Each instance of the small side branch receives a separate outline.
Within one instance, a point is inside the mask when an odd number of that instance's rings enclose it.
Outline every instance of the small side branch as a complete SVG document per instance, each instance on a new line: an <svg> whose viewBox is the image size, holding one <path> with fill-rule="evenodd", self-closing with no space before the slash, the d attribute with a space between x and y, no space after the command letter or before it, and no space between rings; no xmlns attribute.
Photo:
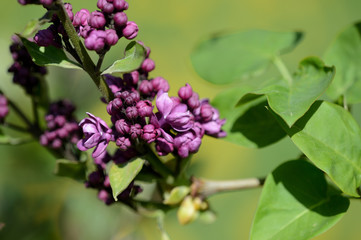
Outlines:
<svg viewBox="0 0 361 240"><path fill-rule="evenodd" d="M210 196L218 193L248 189L260 187L264 185L265 178L253 178L233 180L223 181L217 181L194 178L193 176L192 180L191 193L192 196L198 196L205 199Z"/></svg>

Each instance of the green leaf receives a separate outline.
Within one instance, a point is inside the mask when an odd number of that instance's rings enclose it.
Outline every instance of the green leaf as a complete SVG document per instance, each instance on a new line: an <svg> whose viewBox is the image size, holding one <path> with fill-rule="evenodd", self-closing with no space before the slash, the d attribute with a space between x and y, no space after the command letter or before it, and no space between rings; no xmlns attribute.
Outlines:
<svg viewBox="0 0 361 240"><path fill-rule="evenodd" d="M220 112L221 117L226 119L226 123L223 128L227 133L225 140L246 147L264 147L276 142L286 136L285 131L280 127L278 123L266 108L268 105L263 96L258 96L250 100L245 104L237 106L236 105L239 99L247 93L253 91L255 88L248 86L243 86L240 88L233 88L225 91L216 96L212 103Z"/></svg>
<svg viewBox="0 0 361 240"><path fill-rule="evenodd" d="M302 37L302 33L298 32L273 32L262 30L252 30L248 31L224 35L217 35L205 41L201 42L191 54L191 61L196 71L203 79L216 84L226 84L256 75L264 71L268 65L272 62L275 56L292 50L300 41Z"/></svg>
<svg viewBox="0 0 361 240"><path fill-rule="evenodd" d="M80 181L85 181L86 179L86 163L84 162L78 162L72 161L65 159L60 159L56 161L56 163L55 174L58 176L69 177L75 180Z"/></svg>
<svg viewBox="0 0 361 240"><path fill-rule="evenodd" d="M23 37L19 36L21 40L31 56L33 61L38 65L43 66L55 66L65 68L78 69L82 69L80 65L68 59L68 58L63 50L59 48L53 46L43 47L38 46L36 43L30 41Z"/></svg>
<svg viewBox="0 0 361 240"><path fill-rule="evenodd" d="M290 128L280 119L278 119L295 144L316 166L328 174L328 175L342 191L349 195L358 197L357 189L361 184L361 130L357 123L350 113L341 107L337 105L327 102L317 101L311 107L309 111Z"/></svg>
<svg viewBox="0 0 361 240"><path fill-rule="evenodd" d="M113 164L110 169L109 174L109 178L111 187L113 192L113 196L116 201L118 200L117 197L120 193L124 191L134 179L140 171L142 168L144 163L144 159L140 158L135 158L124 164Z"/></svg>
<svg viewBox="0 0 361 240"><path fill-rule="evenodd" d="M133 71L139 68L144 60L146 55L146 51L144 47L140 44L134 41L131 41L127 46L125 52L125 57L122 59L116 61L108 68L102 73L102 75L107 74L119 74L128 73Z"/></svg>
<svg viewBox="0 0 361 240"><path fill-rule="evenodd" d="M297 120L305 114L310 107L327 88L331 82L335 73L335 67L326 67L321 60L315 57L309 57L300 62L299 69L292 77L292 82L288 82L285 80L258 91L258 94L262 93L267 95L269 105L273 110L285 120L288 126L292 126Z"/></svg>
<svg viewBox="0 0 361 240"><path fill-rule="evenodd" d="M251 240L271 240L288 239L299 240L310 239L324 232L335 224L344 214L347 210L349 205L349 200L341 195L332 193L328 189L327 183L325 178L323 172L304 160L295 160L284 163L276 169L267 177L260 200L251 231Z"/></svg>
<svg viewBox="0 0 361 240"><path fill-rule="evenodd" d="M337 72L334 80L326 92L328 96L335 100L341 96L345 96L347 103L356 103L361 102L361 62L361 22L359 22L342 31L328 48L324 56L324 61L328 64L336 66Z"/></svg>
<svg viewBox="0 0 361 240"><path fill-rule="evenodd" d="M174 205L179 203L187 196L190 191L190 188L187 186L179 186L172 189L171 192L166 195L165 196L163 203L169 205Z"/></svg>

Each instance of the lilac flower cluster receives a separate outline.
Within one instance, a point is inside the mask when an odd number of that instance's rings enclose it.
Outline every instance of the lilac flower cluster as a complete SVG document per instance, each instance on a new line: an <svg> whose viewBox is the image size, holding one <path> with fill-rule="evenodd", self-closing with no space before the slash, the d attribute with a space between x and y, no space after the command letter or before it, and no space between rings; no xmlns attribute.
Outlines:
<svg viewBox="0 0 361 240"><path fill-rule="evenodd" d="M104 153L109 143L114 142L121 151L137 150L141 144L149 144L154 142L157 153L161 156L172 153L184 158L188 157L190 153L197 152L201 144L201 140L204 134L215 137L223 137L227 134L221 129L225 122L225 119L219 119L219 114L217 110L209 104L207 99L199 100L198 94L196 94L188 83L178 91L178 97L169 97L167 92L169 89L169 84L165 79L158 77L151 79L147 79L148 72L154 69L153 65L150 69L146 65L150 62L149 54L147 54L147 58L138 70L125 75L121 78L110 76L106 76L106 80L110 88L114 94L114 99L107 104L107 111L110 116L113 127L109 127L103 120L88 113L89 117L84 119L80 124L86 137L78 142L78 148L83 151L95 147L93 154L94 159ZM156 101L157 113L153 113L154 107L152 101L156 95Z"/></svg>
<svg viewBox="0 0 361 240"><path fill-rule="evenodd" d="M123 0L98 0L97 6L101 10L90 12L86 9L82 9L74 14L73 12L72 5L69 3L64 4L66 11L78 34L85 39L85 45L87 49L96 51L98 54L109 50L111 46L115 45L123 35L126 39L132 39L136 37L138 33L138 27L136 23L129 21L127 16L124 11L128 9L128 3ZM35 35L34 40L39 46L51 46L62 47L62 37L66 46L67 44L68 38L61 23L55 15L52 20L53 24L48 28L40 31Z"/></svg>
<svg viewBox="0 0 361 240"><path fill-rule="evenodd" d="M4 95L0 94L0 122L3 121L8 114L9 112L8 103L7 99Z"/></svg>
<svg viewBox="0 0 361 240"><path fill-rule="evenodd" d="M73 104L69 101L65 100L61 100L51 104L48 112L45 118L47 125L47 129L40 137L40 141L41 145L50 147L54 149L58 149L64 147L66 143L70 142L74 144L78 142L80 138L81 133L78 124L73 115L75 108Z"/></svg>
<svg viewBox="0 0 361 240"><path fill-rule="evenodd" d="M28 94L34 94L34 92L38 90L40 78L44 76L47 72L46 68L37 65L33 62L31 57L27 50L18 37L14 35L12 38L13 43L10 47L10 51L12 55L14 62L7 72L13 73L13 82L22 86Z"/></svg>

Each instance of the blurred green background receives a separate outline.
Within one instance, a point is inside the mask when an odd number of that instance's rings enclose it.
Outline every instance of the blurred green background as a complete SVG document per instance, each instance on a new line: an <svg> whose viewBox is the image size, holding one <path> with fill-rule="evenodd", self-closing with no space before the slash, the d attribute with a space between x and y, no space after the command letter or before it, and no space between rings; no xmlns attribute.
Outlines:
<svg viewBox="0 0 361 240"><path fill-rule="evenodd" d="M302 30L307 34L296 50L283 57L290 69L295 69L299 60L310 55L322 56L325 50L337 33L346 26L361 19L361 0L306 0L302 1L290 0L230 0L226 1L206 0L192 0L174 1L170 0L136 1L129 0L130 7L127 13L130 20L136 21L140 28L138 38L152 49L151 57L156 63L156 70L152 73L153 77L160 75L171 82L171 95L176 94L177 89L188 82L203 97L213 98L223 87L211 85L198 77L191 67L189 57L193 48L199 40L215 32L243 30L255 28L280 31ZM108 239L159 239L160 235L155 220L143 218L120 206L107 207L96 198L96 191L85 189L82 184L71 180L53 176L55 159L35 142L22 147L8 147L0 146L0 223L6 223L0 233L0 239L85 239L89 240ZM265 176L282 162L296 158L300 154L288 139L261 150L248 149L219 140L206 138L198 154L194 157L191 172L196 176L214 179L224 179L245 178L255 176ZM248 239L250 229L261 189L218 195L210 198L211 205L219 216L213 224L207 225L198 221L188 226L182 226L177 222L175 211L168 214L165 220L167 230L174 240L189 239ZM14 0L8 0L1 6L0 65L0 87L25 110L30 114L29 102L20 88L11 84L11 76L6 72L12 61L8 49L11 35L15 32L21 32L28 21L43 15L45 10L38 6L21 6ZM99 94L86 75L82 72L50 68L49 81L51 96L53 100L65 97L74 101L78 107L77 117L83 119L86 111L106 117L105 106L98 100ZM326 233L316 238L332 240L341 239L359 239L359 216L361 212L361 201L353 201L348 212L336 226ZM74 12L83 7L93 11L96 7L96 0L72 0ZM106 59L105 66L123 55L120 46L113 49ZM361 122L359 106L355 106L356 118Z"/></svg>

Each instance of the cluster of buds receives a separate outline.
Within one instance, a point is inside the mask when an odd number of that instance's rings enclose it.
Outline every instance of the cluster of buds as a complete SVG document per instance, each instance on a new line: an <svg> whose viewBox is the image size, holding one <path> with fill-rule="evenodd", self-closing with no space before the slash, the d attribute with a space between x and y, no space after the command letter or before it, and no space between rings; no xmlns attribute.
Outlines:
<svg viewBox="0 0 361 240"><path fill-rule="evenodd" d="M106 76L108 85L112 90L114 94L114 99L107 104L107 111L110 116L113 127L109 127L103 120L88 113L89 117L84 119L80 124L86 137L78 142L78 148L83 151L95 147L92 156L96 158L104 153L110 141L115 143L121 151L132 151L139 148L140 145L154 143L158 155L162 156L172 153L186 159L190 154L197 152L201 144L202 139L204 135L216 137L223 137L227 134L220 129L226 121L219 118L219 113L206 99L200 100L198 94L194 92L188 83L178 91L178 97L169 97L167 92L169 89L169 84L165 79L158 77L151 79L147 79L148 72L144 70L144 63L149 57L149 55L138 70L126 75L122 78ZM153 112L154 107L151 101L156 97L157 113Z"/></svg>
<svg viewBox="0 0 361 240"><path fill-rule="evenodd" d="M9 112L8 103L7 99L4 95L0 94L0 122L3 121L8 114Z"/></svg>
<svg viewBox="0 0 361 240"><path fill-rule="evenodd" d="M31 57L27 50L18 37L14 35L12 38L13 43L11 44L10 49L14 62L7 72L13 73L13 82L23 87L28 94L34 94L34 92L38 90L40 80L47 72L46 68L37 65L33 62Z"/></svg>
<svg viewBox="0 0 361 240"><path fill-rule="evenodd" d="M50 147L54 149L65 148L66 143L70 142L74 144L78 142L80 138L81 133L78 124L73 115L75 109L74 105L70 102L66 100L62 100L53 103L50 105L49 110L45 118L47 125L47 129L40 137L40 141L41 145Z"/></svg>
<svg viewBox="0 0 361 240"><path fill-rule="evenodd" d="M64 6L69 17L79 36L85 39L84 43L88 50L93 50L100 54L109 50L111 46L115 45L121 37L125 37L127 39L132 39L136 37L138 33L138 27L136 23L128 20L128 18L124 11L128 9L128 3L123 0L99 0L97 5L100 10L90 12L86 9L82 9L74 14L71 3L65 3ZM68 38L61 23L55 14L52 19L53 24L48 28L40 31L35 35L34 40L39 46L51 46L62 47L62 38L66 47Z"/></svg>

